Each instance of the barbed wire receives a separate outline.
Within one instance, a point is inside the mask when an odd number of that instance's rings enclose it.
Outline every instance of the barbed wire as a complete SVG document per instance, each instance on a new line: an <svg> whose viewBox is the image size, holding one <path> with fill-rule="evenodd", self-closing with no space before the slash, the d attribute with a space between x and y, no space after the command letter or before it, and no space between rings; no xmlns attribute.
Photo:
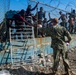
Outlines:
<svg viewBox="0 0 76 75"><path fill-rule="evenodd" d="M50 2L50 6L52 3L55 3L55 6L53 7L59 7L60 4L60 0L56 1L57 0L51 0ZM52 12L53 10L54 12L56 8L53 8L51 11Z"/></svg>
<svg viewBox="0 0 76 75"><path fill-rule="evenodd" d="M65 10L67 10L67 8L71 8L69 9L74 8L75 9L76 8L76 4L75 3L71 1L72 2L70 2L65 6ZM73 6L73 7L72 8L72 6Z"/></svg>
<svg viewBox="0 0 76 75"><path fill-rule="evenodd" d="M62 11L67 13L70 12L70 11L66 10L69 8L71 10L71 8L74 8L75 10L76 6L76 5L74 1L70 1L66 4L65 4L59 0L49 0L47 4L46 5L44 0L42 4L41 1L39 3L44 6L51 8L45 11L50 12L55 16L58 15L58 11ZM0 5L0 16L1 14L0 22L4 16L5 12L9 10L10 8L10 0L1 0ZM34 1L30 0L26 0L27 2L27 4L23 2L20 0L17 1L24 6L27 6L29 2L32 3L30 2L35 2L35 4L37 0L32 0ZM59 4L64 4L65 5L65 9L64 10L59 8L57 8L61 5ZM52 3L56 3L56 4L52 6ZM2 6L3 6L3 7L2 8Z"/></svg>

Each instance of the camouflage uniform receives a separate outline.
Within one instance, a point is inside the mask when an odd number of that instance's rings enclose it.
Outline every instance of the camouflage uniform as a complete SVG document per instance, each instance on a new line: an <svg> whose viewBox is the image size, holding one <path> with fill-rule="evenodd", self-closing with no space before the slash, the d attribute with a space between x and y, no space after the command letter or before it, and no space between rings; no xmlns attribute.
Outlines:
<svg viewBox="0 0 76 75"><path fill-rule="evenodd" d="M46 29L45 28L40 30L45 33L46 33L46 36L51 36L52 41L51 42L51 46L53 49L54 65L53 66L53 71L55 74L59 65L60 57L61 55L62 57L64 66L66 73L66 75L69 75L69 71L70 69L67 55L67 46L65 42L65 35L67 37L68 41L67 40L68 44L71 40L71 36L69 32L67 31L65 27L58 25L57 26L58 22L58 20L59 19L56 18L52 19L51 24L52 22L52 26Z"/></svg>
<svg viewBox="0 0 76 75"><path fill-rule="evenodd" d="M53 26L49 29L51 29L50 32L51 37L52 41L51 47L53 48L54 61L53 70L55 72L56 72L59 64L60 58L60 54L62 56L64 67L66 72L68 73L69 67L69 63L67 57L67 47L65 41L65 35L68 39L68 43L69 42L71 41L71 37L70 33L66 30L67 29L63 27L58 25L54 25L56 26Z"/></svg>

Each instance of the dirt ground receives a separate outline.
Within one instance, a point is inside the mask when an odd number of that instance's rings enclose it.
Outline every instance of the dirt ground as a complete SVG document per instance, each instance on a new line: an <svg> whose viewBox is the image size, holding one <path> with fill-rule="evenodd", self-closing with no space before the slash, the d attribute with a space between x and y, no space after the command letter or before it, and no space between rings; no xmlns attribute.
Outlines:
<svg viewBox="0 0 76 75"><path fill-rule="evenodd" d="M7 65L5 65L1 67L1 70L4 69L8 70L12 75L53 75L51 68L52 68L50 65L50 63L48 66L44 66L31 64L25 64L23 65L22 63L21 65L16 67L16 66L10 68L10 65L5 66ZM70 66L73 73L73 74L70 75L76 75L76 47L75 47L71 49L69 49L68 53L68 57L70 62ZM59 67L59 72L58 70L59 74L57 75L63 75L60 73L64 73L64 71L63 67ZM50 60L52 60L53 59L51 55ZM51 61L52 63L54 62L52 61ZM63 65L61 64L60 64L61 66ZM62 62L62 61L61 60L61 62Z"/></svg>

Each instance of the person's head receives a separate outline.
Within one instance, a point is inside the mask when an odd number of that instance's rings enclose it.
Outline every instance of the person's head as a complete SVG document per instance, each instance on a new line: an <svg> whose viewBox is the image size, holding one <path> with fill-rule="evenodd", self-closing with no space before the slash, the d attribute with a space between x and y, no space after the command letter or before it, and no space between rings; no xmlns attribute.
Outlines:
<svg viewBox="0 0 76 75"><path fill-rule="evenodd" d="M19 14L24 17L25 15L25 10L23 9L17 14Z"/></svg>
<svg viewBox="0 0 76 75"><path fill-rule="evenodd" d="M61 16L62 12L62 11L60 11L59 13Z"/></svg>
<svg viewBox="0 0 76 75"><path fill-rule="evenodd" d="M54 18L54 20L53 18L51 22L52 24L53 25L57 25L59 21L58 22L58 18Z"/></svg>
<svg viewBox="0 0 76 75"><path fill-rule="evenodd" d="M42 12L43 11L43 7L40 7L40 11Z"/></svg>
<svg viewBox="0 0 76 75"><path fill-rule="evenodd" d="M72 13L75 13L75 10L72 10Z"/></svg>
<svg viewBox="0 0 76 75"><path fill-rule="evenodd" d="M28 8L31 9L33 7L30 5L28 5Z"/></svg>
<svg viewBox="0 0 76 75"><path fill-rule="evenodd" d="M75 20L73 19L75 18L70 18L71 21Z"/></svg>

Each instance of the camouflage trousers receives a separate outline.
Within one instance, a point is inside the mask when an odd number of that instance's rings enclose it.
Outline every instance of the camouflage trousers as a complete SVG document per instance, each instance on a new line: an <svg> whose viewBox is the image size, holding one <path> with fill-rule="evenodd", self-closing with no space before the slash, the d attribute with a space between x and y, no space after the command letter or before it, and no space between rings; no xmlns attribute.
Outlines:
<svg viewBox="0 0 76 75"><path fill-rule="evenodd" d="M57 71L59 64L61 55L62 57L64 68L66 73L68 73L69 69L70 69L69 64L67 52L66 49L68 48L59 49L55 47L54 49L53 47L53 55L54 61L53 68L53 72L57 72Z"/></svg>

